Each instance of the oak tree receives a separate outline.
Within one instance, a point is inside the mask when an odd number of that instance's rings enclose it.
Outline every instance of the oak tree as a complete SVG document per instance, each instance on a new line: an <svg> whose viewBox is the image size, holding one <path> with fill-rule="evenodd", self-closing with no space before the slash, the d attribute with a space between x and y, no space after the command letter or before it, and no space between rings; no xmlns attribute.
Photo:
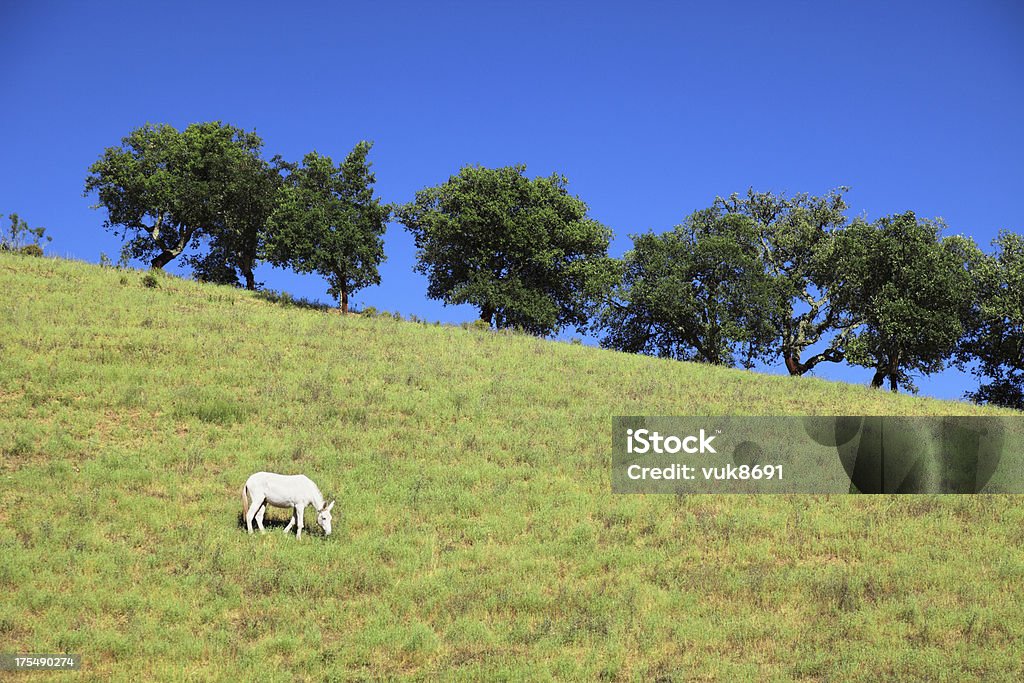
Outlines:
<svg viewBox="0 0 1024 683"><path fill-rule="evenodd" d="M965 342L961 354L961 361L977 361L974 372L982 381L977 391L967 393L967 397L978 403L989 403L1024 410L1024 236L1004 230L994 242L995 253L985 257L976 271L977 300L977 316L972 330Z"/></svg>
<svg viewBox="0 0 1024 683"><path fill-rule="evenodd" d="M270 263L304 273L317 272L327 280L330 294L337 299L342 312L348 312L350 295L357 290L380 282L378 267L385 259L382 239L391 210L373 195L375 179L368 157L372 144L364 141L357 144L340 165L336 166L330 157L311 152L305 156L301 165L291 165L280 192L276 208L270 219L271 231L267 252Z"/></svg>
<svg viewBox="0 0 1024 683"><path fill-rule="evenodd" d="M612 231L588 215L588 205L568 192L566 177L556 175L527 179L524 164L493 169L469 165L443 184L418 191L413 202L397 208L397 217L413 235L418 252L417 270L428 277L428 296L452 304L471 304L480 310L480 319L497 328L519 328L536 335L550 335L570 325L584 327L595 307L617 280L617 263L607 255Z"/></svg>
<svg viewBox="0 0 1024 683"><path fill-rule="evenodd" d="M665 233L635 235L633 249L623 257L623 278L599 316L594 328L605 333L600 344L607 348L662 357L731 366L738 363L750 368L756 359L772 356L776 333L772 321L782 313L777 285L764 271L758 250L759 229L750 216L711 209L695 212L684 223Z"/></svg>
<svg viewBox="0 0 1024 683"><path fill-rule="evenodd" d="M835 268L839 282L834 290L839 303L862 324L846 345L847 361L875 370L870 386L881 387L887 379L893 392L902 384L915 391L912 373L929 374L942 370L970 328L974 294L972 272L982 255L970 239L959 236L941 237L942 223L917 218L913 211L881 218L872 224L858 218L837 237Z"/></svg>
<svg viewBox="0 0 1024 683"><path fill-rule="evenodd" d="M849 188L840 187L821 197L802 193L789 197L782 194L749 190L744 197L734 194L727 199L717 198L708 212L714 217L745 216L752 222L755 235L752 245L760 266L772 283L772 291L781 298L768 308L777 337L778 351L790 375L803 375L823 362L841 362L844 358L843 345L857 325L857 320L834 302L831 292L835 271L834 238L846 224L844 194ZM731 226L747 224L721 220L704 222L712 230L709 234L729 239ZM825 347L806 357L808 350L823 342Z"/></svg>
<svg viewBox="0 0 1024 683"><path fill-rule="evenodd" d="M99 159L90 166L84 194L98 193L98 207L106 208L105 226L126 240L123 250L129 258L148 259L152 268L162 268L190 247L197 247L204 238L225 237L225 231L238 228L238 220L231 215L239 212L239 187L246 182L238 174L257 165L263 141L255 134L217 121L190 125L181 132L166 124L148 124L132 131L119 146L106 149Z"/></svg>

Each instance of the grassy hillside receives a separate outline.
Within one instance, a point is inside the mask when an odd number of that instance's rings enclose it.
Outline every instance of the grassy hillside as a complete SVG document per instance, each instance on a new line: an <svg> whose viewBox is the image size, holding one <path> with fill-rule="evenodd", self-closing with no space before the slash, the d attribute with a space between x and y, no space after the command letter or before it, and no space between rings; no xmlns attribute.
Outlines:
<svg viewBox="0 0 1024 683"><path fill-rule="evenodd" d="M236 290L160 276L156 289L143 286L144 273L0 254L0 638L3 652L80 652L85 664L75 680L313 680L382 677L521 679L803 680L960 679L1020 680L1024 675L1024 504L1015 496L814 497L810 496L612 496L609 485L610 417L617 414L992 414L1000 411L904 396L818 380L777 377L639 357L530 338L285 307ZM285 510L271 510L272 532L249 537L240 526L240 487L250 473L262 469L308 473L336 503L334 535L284 536Z"/></svg>

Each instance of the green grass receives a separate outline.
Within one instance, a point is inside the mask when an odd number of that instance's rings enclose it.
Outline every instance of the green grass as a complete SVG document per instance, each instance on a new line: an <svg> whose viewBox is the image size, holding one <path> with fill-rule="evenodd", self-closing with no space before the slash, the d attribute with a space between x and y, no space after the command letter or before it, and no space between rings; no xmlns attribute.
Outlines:
<svg viewBox="0 0 1024 683"><path fill-rule="evenodd" d="M1020 680L1024 675L1024 507L1016 496L702 496L616 496L609 493L610 417L619 414L995 414L1001 411L877 392L856 386L672 362L517 336L338 314L276 303L241 291L159 276L159 287L145 287L142 274L59 260L0 256L0 651L81 653L85 664L78 674L33 674L33 680L327 680L368 678L686 680ZM334 535L324 538L317 528L299 541L280 532L289 513L271 509L272 534L248 536L240 526L240 486L251 472L307 472L336 503Z"/></svg>

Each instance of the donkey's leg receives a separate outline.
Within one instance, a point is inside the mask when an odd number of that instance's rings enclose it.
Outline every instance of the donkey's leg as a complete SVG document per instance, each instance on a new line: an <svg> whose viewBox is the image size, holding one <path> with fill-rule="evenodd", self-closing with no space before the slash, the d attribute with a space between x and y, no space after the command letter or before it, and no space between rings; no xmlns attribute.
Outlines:
<svg viewBox="0 0 1024 683"><path fill-rule="evenodd" d="M295 512L297 525L297 539L301 537L301 532L303 527L304 519L303 521L305 505L300 506L296 504L295 508Z"/></svg>
<svg viewBox="0 0 1024 683"><path fill-rule="evenodd" d="M256 516L256 521L261 533L265 531L263 523L267 507L266 501L259 510Z"/></svg>
<svg viewBox="0 0 1024 683"><path fill-rule="evenodd" d="M291 529L295 523L296 517L293 508L293 513L284 531L287 534Z"/></svg>
<svg viewBox="0 0 1024 683"><path fill-rule="evenodd" d="M252 524L265 502L265 497L261 494L256 494L252 499L246 521L248 532L253 533Z"/></svg>

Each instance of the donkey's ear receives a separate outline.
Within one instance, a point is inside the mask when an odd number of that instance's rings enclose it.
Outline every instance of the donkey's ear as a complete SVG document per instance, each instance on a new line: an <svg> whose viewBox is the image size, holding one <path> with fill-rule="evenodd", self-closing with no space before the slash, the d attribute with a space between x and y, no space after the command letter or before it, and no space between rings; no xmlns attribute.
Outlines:
<svg viewBox="0 0 1024 683"><path fill-rule="evenodd" d="M331 503L326 506L323 511L326 512L330 512L334 505L335 501L331 501Z"/></svg>

